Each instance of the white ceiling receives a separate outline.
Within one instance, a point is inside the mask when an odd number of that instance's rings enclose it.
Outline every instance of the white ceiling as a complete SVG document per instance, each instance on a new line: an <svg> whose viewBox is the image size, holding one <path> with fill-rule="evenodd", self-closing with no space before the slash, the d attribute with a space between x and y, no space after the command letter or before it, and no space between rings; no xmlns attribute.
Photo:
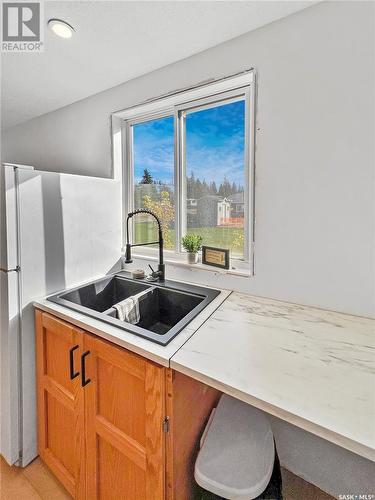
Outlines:
<svg viewBox="0 0 375 500"><path fill-rule="evenodd" d="M64 19L77 30L71 40L60 39L46 29L44 54L2 53L2 127L10 127L61 107L201 51L298 11L314 3L309 1L109 1L45 1L45 21L51 18Z"/></svg>

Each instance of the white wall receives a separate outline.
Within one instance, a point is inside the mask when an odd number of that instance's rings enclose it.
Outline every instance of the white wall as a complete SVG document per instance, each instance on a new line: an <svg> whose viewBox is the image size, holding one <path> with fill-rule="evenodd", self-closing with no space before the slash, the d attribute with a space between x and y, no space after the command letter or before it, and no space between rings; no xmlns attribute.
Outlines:
<svg viewBox="0 0 375 500"><path fill-rule="evenodd" d="M256 278L226 281L227 286L256 294L319 306L351 313L369 315L374 312L374 241L369 239L374 227L374 112L374 4L370 2L332 2L317 5L277 22L187 59L14 128L5 133L5 160L30 164L42 169L101 176L111 176L109 117L111 112L173 89L183 87L213 77L227 75L252 66L257 68L259 76L258 126L256 163ZM210 282L223 284L216 278Z"/></svg>
<svg viewBox="0 0 375 500"><path fill-rule="evenodd" d="M6 390L1 382L4 380L4 374L7 370L7 362L5 350L3 346L3 332L6 331L6 325L4 324L7 320L4 314L0 314L0 415L4 415L4 401L8 401ZM5 267L6 261L5 221L4 176L1 168L0 171L0 267ZM7 293L7 281L5 273L0 272L0 312L3 312L7 307L8 300ZM2 424L0 422L0 451L6 446L3 434ZM0 141L0 156L2 159L2 141ZM1 57L0 59L0 76L1 74ZM0 132L1 130L1 119L0 121ZM1 97L1 87L0 89L0 99Z"/></svg>
<svg viewBox="0 0 375 500"><path fill-rule="evenodd" d="M6 161L33 164L36 168L107 177L111 175L109 117L111 113L160 94L214 77L225 76L253 66L258 70L258 95L256 168L256 276L252 278L224 278L220 275L168 268L174 276L267 296L356 314L369 315L374 314L374 235L375 219L374 188L374 21L375 5L371 2L324 2L260 29L189 58L9 130L4 135ZM359 461L343 450L328 445L338 461L331 461L329 454L319 455L320 440L295 429L293 447L281 451L284 464L333 494L339 494L346 480L358 491L371 487L369 474L344 476L342 472ZM276 432L280 443L291 436L289 428L281 425ZM309 459L316 452L320 457L318 465Z"/></svg>

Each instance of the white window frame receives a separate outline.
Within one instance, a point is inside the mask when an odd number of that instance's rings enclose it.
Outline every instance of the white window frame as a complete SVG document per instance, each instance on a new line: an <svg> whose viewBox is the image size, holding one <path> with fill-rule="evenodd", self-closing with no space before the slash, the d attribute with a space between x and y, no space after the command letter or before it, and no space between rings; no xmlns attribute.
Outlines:
<svg viewBox="0 0 375 500"><path fill-rule="evenodd" d="M112 139L117 148L114 152L114 170L118 172L119 166L115 162L121 161L123 185L123 219L124 223L123 238L123 247L126 239L125 224L127 214L134 209L134 171L132 126L144 122L168 116L174 116L175 167L174 174L175 196L175 250L165 250L165 261L173 263L187 262L181 247L181 238L186 228L186 175L184 148L184 130L183 121L187 113L216 106L221 100L227 103L245 99L245 165L244 208L247 219L244 228L244 256L243 260L231 258L231 270L250 275L254 274L254 190L255 124L255 70L249 70L240 74L171 94L113 113L112 118L112 123L117 123L117 131L112 129ZM133 256L140 258L152 258L156 256L157 249L146 247L138 247ZM121 131L121 141L115 141L115 134ZM209 270L216 272L214 268L209 266Z"/></svg>

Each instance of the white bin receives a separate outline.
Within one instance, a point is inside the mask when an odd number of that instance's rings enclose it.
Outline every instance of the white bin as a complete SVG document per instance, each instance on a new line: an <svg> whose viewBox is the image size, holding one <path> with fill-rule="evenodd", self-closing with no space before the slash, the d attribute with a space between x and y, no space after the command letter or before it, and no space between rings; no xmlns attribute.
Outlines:
<svg viewBox="0 0 375 500"><path fill-rule="evenodd" d="M268 421L263 413L250 405L226 395L222 395L217 407L212 413L201 440L201 447L195 465L195 480L203 489L226 499L235 500L246 500L255 499L265 491L270 481L273 471L275 459L275 448L273 434Z"/></svg>

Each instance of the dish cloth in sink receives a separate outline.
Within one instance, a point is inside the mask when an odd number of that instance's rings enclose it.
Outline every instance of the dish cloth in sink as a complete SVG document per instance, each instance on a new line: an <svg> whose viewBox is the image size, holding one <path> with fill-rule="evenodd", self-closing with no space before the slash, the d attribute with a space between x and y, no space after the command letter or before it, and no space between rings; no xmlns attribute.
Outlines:
<svg viewBox="0 0 375 500"><path fill-rule="evenodd" d="M118 319L132 324L136 324L140 321L139 300L151 290L145 290L118 303L113 306L116 310Z"/></svg>

